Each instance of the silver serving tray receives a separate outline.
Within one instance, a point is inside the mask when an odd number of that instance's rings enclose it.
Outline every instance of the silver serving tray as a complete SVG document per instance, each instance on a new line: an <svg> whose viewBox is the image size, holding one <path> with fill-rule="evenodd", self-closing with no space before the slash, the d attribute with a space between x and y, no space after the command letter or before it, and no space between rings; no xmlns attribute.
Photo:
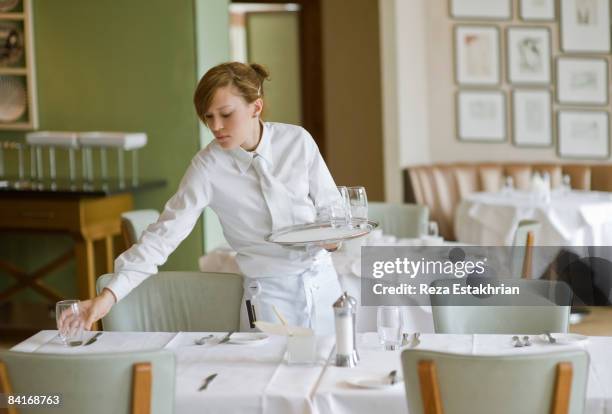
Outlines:
<svg viewBox="0 0 612 414"><path fill-rule="evenodd" d="M331 244L364 236L368 234L379 226L379 222L372 220L366 220L352 219L352 228L338 228L338 236L330 238L311 238L295 241L287 241L283 240L288 234L318 229L333 229L330 221L312 223L287 227L278 230L264 237L266 241L285 246L303 246Z"/></svg>

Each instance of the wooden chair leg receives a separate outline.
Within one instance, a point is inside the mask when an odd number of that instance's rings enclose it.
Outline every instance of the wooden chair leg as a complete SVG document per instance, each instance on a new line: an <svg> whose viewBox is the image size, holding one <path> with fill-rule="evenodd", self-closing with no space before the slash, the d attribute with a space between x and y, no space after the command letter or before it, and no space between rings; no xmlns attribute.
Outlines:
<svg viewBox="0 0 612 414"><path fill-rule="evenodd" d="M525 248L525 252L522 271L522 279L532 279L532 260L534 240L534 235L532 231L527 232L527 236Z"/></svg>
<svg viewBox="0 0 612 414"><path fill-rule="evenodd" d="M0 361L0 394L8 395L13 393L11 385L9 379L8 375L8 371L4 362ZM3 413L10 414L18 414L17 408L13 405L11 406L7 406L7 408L0 408L0 413L5 414Z"/></svg>
<svg viewBox="0 0 612 414"><path fill-rule="evenodd" d="M553 393L553 399L551 409L551 414L567 414L569 411L569 405L571 393L571 386L573 373L572 364L568 362L561 362L557 364L555 387Z"/></svg>
<svg viewBox="0 0 612 414"><path fill-rule="evenodd" d="M133 365L132 394L132 414L150 414L151 410L152 378L152 369L151 364L147 362L137 363Z"/></svg>
<svg viewBox="0 0 612 414"><path fill-rule="evenodd" d="M435 362L430 360L425 360L423 361L419 361L418 367L418 371L421 393L425 414L443 414L443 410L438 383Z"/></svg>

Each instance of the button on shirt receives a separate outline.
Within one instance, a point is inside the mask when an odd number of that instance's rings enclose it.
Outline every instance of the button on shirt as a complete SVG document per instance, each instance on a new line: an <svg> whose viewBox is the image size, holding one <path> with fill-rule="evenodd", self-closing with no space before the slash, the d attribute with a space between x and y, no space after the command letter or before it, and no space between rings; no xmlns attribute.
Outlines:
<svg viewBox="0 0 612 414"><path fill-rule="evenodd" d="M219 217L226 240L237 253L236 259L241 270L247 277L274 277L299 274L311 267L316 259L314 254L303 249L284 247L268 242L263 238L272 232L272 221L270 210L291 209L293 225L314 222L317 207L329 205L339 197L339 193L314 141L308 132L301 127L278 123L263 123L263 132L260 142L254 152L248 152L240 147L232 150L224 150L214 141L196 155L184 176L176 193L167 203L159 220L144 232L139 241L115 260L115 276L107 286L120 300L151 274L157 273L157 269L191 231L206 206L211 207ZM264 159L268 171L276 181L274 190L287 192L281 197L265 197L262 192L261 177L252 165L254 154ZM291 204L269 208L269 201ZM324 250L317 254L327 254Z"/></svg>

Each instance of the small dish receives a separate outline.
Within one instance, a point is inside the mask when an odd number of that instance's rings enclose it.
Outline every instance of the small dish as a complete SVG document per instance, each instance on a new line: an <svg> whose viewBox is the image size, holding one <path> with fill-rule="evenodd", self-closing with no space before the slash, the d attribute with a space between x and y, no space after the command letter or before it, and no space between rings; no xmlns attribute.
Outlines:
<svg viewBox="0 0 612 414"><path fill-rule="evenodd" d="M234 333L231 337L227 342L229 344L244 345L248 345L261 344L266 343L269 339L269 335L262 333Z"/></svg>
<svg viewBox="0 0 612 414"><path fill-rule="evenodd" d="M394 384L390 384L389 377L384 376L382 377L358 377L350 378L345 381L350 386L363 389L380 389L391 388L403 382L403 378L399 377L396 378L396 382Z"/></svg>

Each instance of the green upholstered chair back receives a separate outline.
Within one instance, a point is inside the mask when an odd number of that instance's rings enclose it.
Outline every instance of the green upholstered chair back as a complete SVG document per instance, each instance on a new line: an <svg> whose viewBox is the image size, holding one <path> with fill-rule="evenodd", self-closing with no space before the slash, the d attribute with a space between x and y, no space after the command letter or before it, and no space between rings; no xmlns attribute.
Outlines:
<svg viewBox="0 0 612 414"><path fill-rule="evenodd" d="M428 209L425 205L409 204L398 204L378 202L370 202L368 205L368 217L381 223L379 227L384 233L404 238L415 238L426 234L429 217Z"/></svg>
<svg viewBox="0 0 612 414"><path fill-rule="evenodd" d="M138 241L145 229L151 224L157 222L160 215L158 211L153 209L144 209L140 210L136 210L125 212L121 214L122 222L122 228L127 248Z"/></svg>
<svg viewBox="0 0 612 414"><path fill-rule="evenodd" d="M175 358L173 353L165 350L121 353L87 354L73 354L69 355L0 351L0 360L7 367L9 381L14 394L36 395L61 395L61 406L55 410L51 405L47 410L34 406L22 406L18 408L20 414L48 412L56 412L66 414L131 414L132 395L133 365L138 363L149 362L152 370L151 401L151 413L165 414L174 412L175 378Z"/></svg>
<svg viewBox="0 0 612 414"><path fill-rule="evenodd" d="M114 306L102 321L104 330L117 331L157 331L172 332L183 331L212 332L238 330L243 291L242 275L224 273L176 272L161 272L148 278ZM98 277L97 288L98 293L108 284L113 275L108 274Z"/></svg>
<svg viewBox="0 0 612 414"><path fill-rule="evenodd" d="M568 285L562 282L545 280L511 279L484 279L490 280L492 284L503 284L519 287L521 294L517 299L506 295L493 295L486 297L478 298L471 295L454 295L448 296L430 295L435 333L476 334L540 334L544 332L568 332L571 297L571 291ZM466 284L466 279L443 279L432 282L432 286L441 287L450 287L454 283Z"/></svg>
<svg viewBox="0 0 612 414"><path fill-rule="evenodd" d="M571 388L568 414L583 414L589 361L587 352L579 350L526 355L498 356L480 356L453 354L413 349L402 352L402 361L407 399L410 414L424 414L424 410L419 377L419 362L424 361L434 361L440 398L444 414L485 414L550 413L558 363L570 362L572 371Z"/></svg>

